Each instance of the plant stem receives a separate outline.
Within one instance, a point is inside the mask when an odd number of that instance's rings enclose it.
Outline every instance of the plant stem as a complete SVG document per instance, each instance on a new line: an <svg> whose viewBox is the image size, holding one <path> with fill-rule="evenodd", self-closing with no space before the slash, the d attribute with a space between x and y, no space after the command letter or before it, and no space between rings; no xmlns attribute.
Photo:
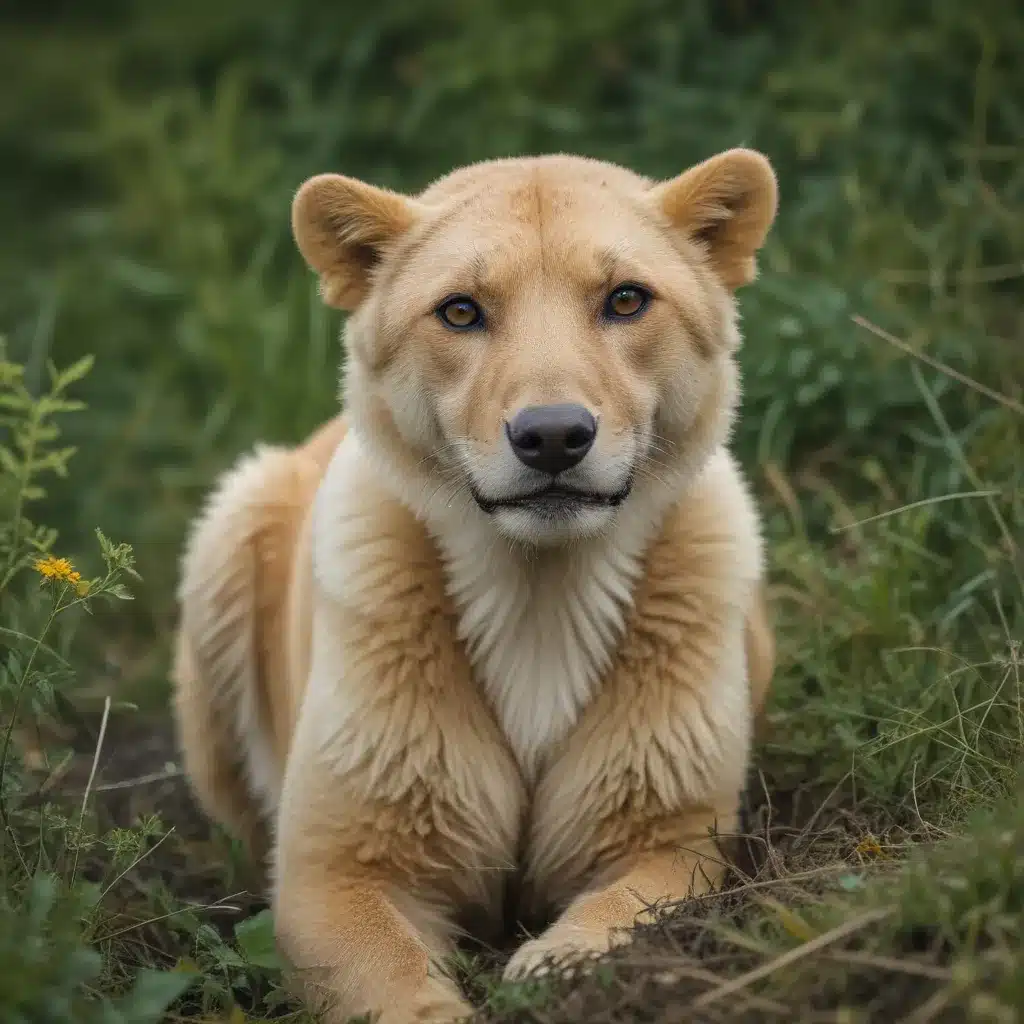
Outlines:
<svg viewBox="0 0 1024 1024"><path fill-rule="evenodd" d="M65 609L61 602L67 591L66 585L55 601L49 617L39 637L36 639L18 685L11 715L5 733L2 751L0 755L0 817L6 834L10 836L16 855L26 874L30 876L30 871L22 853L9 819L3 790L12 736L20 709L21 702L29 680L35 659L44 639L58 614Z"/></svg>

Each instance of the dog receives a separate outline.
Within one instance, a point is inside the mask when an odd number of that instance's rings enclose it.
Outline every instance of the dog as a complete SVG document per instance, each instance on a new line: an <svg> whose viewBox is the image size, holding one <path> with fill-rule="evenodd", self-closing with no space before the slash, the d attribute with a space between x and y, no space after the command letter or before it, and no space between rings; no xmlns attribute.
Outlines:
<svg viewBox="0 0 1024 1024"><path fill-rule="evenodd" d="M553 923L514 952L505 976L518 979L566 958L595 956L621 942L659 903L713 890L725 872L716 837L735 829L755 722L774 672L774 638L764 592L759 512L727 444L739 400L737 290L756 276L756 257L777 212L777 182L769 160L755 151L735 148L658 182L605 162L565 154L494 160L462 167L412 197L337 174L318 174L300 187L291 206L294 238L328 305L347 311L341 414L299 447L262 445L222 476L191 529L183 555L174 675L176 712L187 774L205 812L269 858L276 936L312 1007L332 1023L370 1012L388 1024L456 1020L472 1011L443 967L461 923L471 914L500 923L510 878L518 888L518 914L553 915Z"/></svg>

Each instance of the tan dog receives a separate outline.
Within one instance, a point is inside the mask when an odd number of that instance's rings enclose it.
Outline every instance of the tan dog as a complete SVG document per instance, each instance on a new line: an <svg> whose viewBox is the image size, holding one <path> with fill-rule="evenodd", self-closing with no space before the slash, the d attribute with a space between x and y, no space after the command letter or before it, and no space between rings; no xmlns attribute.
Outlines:
<svg viewBox="0 0 1024 1024"><path fill-rule="evenodd" d="M334 1022L371 1010L393 1023L450 1020L470 1011L440 966L459 921L473 909L500 920L507 876L520 879L523 911L559 911L551 928L518 949L507 970L514 977L554 955L605 951L657 901L704 891L723 876L713 833L734 830L753 724L772 673L775 648L761 598L762 556L758 516L726 444L738 397L735 289L754 278L756 254L776 213L776 183L768 161L755 152L733 149L665 182L653 183L617 166L566 156L495 161L460 169L412 199L334 174L312 178L298 192L293 209L294 236L330 304L349 310L344 398L347 411L298 449L261 448L224 477L192 532L184 561L177 667L177 704L188 772L208 812L257 846L273 843L274 911L281 947L305 976L309 996Z"/></svg>

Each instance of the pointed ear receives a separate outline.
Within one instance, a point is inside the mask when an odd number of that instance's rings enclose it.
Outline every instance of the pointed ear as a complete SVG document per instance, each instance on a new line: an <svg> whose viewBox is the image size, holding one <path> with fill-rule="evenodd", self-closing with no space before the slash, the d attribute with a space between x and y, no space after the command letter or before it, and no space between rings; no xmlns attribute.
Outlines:
<svg viewBox="0 0 1024 1024"><path fill-rule="evenodd" d="M674 227L684 232L706 250L710 264L728 289L733 290L752 281L756 275L756 253L763 243L777 210L777 187L775 175L768 159L756 151L737 148L720 153L670 180L653 185L649 195Z"/></svg>
<svg viewBox="0 0 1024 1024"><path fill-rule="evenodd" d="M388 190L375 187L355 179L335 174L321 174L307 180L299 189L292 203L292 229L297 246L307 263L320 276L320 290L326 305L352 311L368 292L370 274L379 261L384 248L411 228L418 218L415 201Z"/></svg>

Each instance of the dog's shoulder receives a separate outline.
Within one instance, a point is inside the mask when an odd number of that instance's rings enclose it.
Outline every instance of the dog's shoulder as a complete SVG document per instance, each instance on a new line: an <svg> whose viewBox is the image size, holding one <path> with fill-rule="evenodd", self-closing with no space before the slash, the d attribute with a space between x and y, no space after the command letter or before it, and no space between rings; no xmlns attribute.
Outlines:
<svg viewBox="0 0 1024 1024"><path fill-rule="evenodd" d="M763 577L763 548L759 516L747 482L734 456L724 446L714 453L705 468L681 497L669 509L661 529L648 553L641 587L685 586L688 591L705 586L720 592L722 587L736 587L747 591Z"/></svg>
<svg viewBox="0 0 1024 1024"><path fill-rule="evenodd" d="M715 602L741 613L744 619L743 644L754 715L760 715L775 668L776 652L774 629L767 596L765 557L760 516L748 484L735 457L724 448L718 451L684 497L670 509L662 528L646 557L644 572L636 588L631 622L634 630L665 629L665 622L676 617L671 607L697 609Z"/></svg>
<svg viewBox="0 0 1024 1024"><path fill-rule="evenodd" d="M348 431L332 452L311 511L311 551L314 586L325 596L343 606L365 610L372 607L381 615L393 607L399 615L401 602L449 608L437 546L423 522L400 500L355 432Z"/></svg>

